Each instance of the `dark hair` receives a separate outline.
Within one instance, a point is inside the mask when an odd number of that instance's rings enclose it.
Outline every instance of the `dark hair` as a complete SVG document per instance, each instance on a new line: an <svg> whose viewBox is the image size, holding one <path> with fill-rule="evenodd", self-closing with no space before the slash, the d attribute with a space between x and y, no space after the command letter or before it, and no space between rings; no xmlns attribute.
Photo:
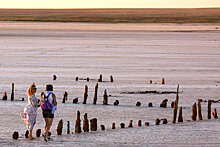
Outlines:
<svg viewBox="0 0 220 147"><path fill-rule="evenodd" d="M53 85L49 84L47 85L46 86L46 91L53 91Z"/></svg>

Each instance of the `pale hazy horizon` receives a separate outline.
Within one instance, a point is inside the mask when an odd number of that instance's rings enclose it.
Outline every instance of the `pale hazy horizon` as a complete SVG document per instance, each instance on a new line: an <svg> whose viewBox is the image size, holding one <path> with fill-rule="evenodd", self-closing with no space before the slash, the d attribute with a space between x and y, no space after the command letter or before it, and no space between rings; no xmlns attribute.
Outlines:
<svg viewBox="0 0 220 147"><path fill-rule="evenodd" d="M8 0L6 1L1 1L0 4L0 8L201 8L220 7L220 1L218 0L207 1L201 0L184 0L186 1L178 0L165 0L167 1L161 0L156 0L152 1L148 0L123 0L119 1L117 0L92 0L94 1L88 0L75 1L69 0L40 0L36 1L24 0L18 0L20 1L14 0Z"/></svg>

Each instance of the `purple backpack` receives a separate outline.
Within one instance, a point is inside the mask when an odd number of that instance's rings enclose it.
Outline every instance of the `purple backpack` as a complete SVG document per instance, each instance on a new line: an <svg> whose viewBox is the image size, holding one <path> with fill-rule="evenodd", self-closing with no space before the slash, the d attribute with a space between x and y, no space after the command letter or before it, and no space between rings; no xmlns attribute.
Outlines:
<svg viewBox="0 0 220 147"><path fill-rule="evenodd" d="M41 100L41 106L42 110L52 109L52 105L49 101L48 99L51 94L50 92L47 97L44 93L44 96Z"/></svg>

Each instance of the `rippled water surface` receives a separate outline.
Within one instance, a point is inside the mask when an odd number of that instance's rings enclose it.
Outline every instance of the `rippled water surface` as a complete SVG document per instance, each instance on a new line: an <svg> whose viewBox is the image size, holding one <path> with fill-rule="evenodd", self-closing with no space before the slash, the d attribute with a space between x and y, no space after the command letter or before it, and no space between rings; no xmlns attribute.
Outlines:
<svg viewBox="0 0 220 147"><path fill-rule="evenodd" d="M220 146L220 123L219 119L207 120L207 102L202 102L203 121L191 122L191 107L198 99L209 100L220 100L220 34L218 30L219 24L187 25L165 24L151 24L112 24L46 23L0 22L0 96L6 91L10 100L11 83L15 83L15 101L0 101L0 146L7 146L48 146L171 146ZM27 104L26 90L34 81L38 88L36 96L40 99L40 94L48 83L52 83L58 100L58 106L52 128L52 140L45 143L41 137L31 141L25 139L24 135L26 128L19 115ZM183 123L171 124L173 108L169 104L175 100L175 94L121 94L122 92L153 91L176 91L178 83L180 87L180 94L179 105L183 107ZM89 119L98 118L98 132L75 134L74 129L77 109L81 112L81 124L83 120L83 114L87 113ZM93 105L94 88L101 73L105 82L99 82L98 97L97 105ZM44 131L44 121L39 108L36 126L33 132L40 128ZM57 137L56 132L57 124L61 118L64 122L63 135ZM82 104L85 84L89 86L87 105ZM168 118L168 124L155 126L155 118ZM106 89L109 96L109 106L102 105L104 90ZM162 99L168 99L168 108L159 108ZM20 136L19 140L13 140L11 137L14 131L18 131ZM64 91L68 91L68 100L64 105L62 101ZM67 121L70 121L71 135L66 135ZM212 112L215 107L220 113L220 103L212 103ZM142 124L149 122L150 126L137 126L138 120L142 120ZM88 82L84 80L75 81L75 77L93 79ZM130 120L133 120L134 128L127 128ZM72 99L79 97L79 104L73 104ZM120 123L126 123L126 129L120 129ZM112 122L116 123L116 130L111 130ZM119 106L112 105L115 100L119 100ZM105 125L106 130L101 132L100 125ZM136 101L141 101L141 107L136 107ZM52 80L53 74L57 75L57 81ZM111 74L114 79L114 83L109 82ZM165 85L161 84L161 78L165 78ZM148 107L149 102L153 102L153 107ZM24 103L20 100L25 97ZM151 79L154 84L149 84Z"/></svg>

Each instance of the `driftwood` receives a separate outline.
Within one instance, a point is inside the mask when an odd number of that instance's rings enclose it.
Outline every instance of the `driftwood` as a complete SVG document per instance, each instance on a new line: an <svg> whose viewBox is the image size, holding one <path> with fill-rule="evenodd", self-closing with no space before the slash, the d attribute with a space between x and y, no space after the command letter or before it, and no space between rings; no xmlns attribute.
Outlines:
<svg viewBox="0 0 220 147"><path fill-rule="evenodd" d="M121 92L121 94L175 94L178 92L172 91L159 91L153 90L155 91L135 91L127 92L129 91Z"/></svg>

